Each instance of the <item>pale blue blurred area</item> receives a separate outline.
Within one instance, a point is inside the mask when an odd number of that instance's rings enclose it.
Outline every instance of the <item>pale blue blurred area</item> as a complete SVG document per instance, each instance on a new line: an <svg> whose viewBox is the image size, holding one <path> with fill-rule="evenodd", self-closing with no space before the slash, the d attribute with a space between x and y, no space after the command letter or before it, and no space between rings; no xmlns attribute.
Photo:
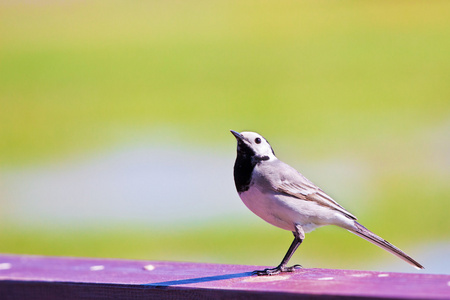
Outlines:
<svg viewBox="0 0 450 300"><path fill-rule="evenodd" d="M248 216L247 210L240 200L235 190L233 178L233 167L235 156L235 142L231 134L229 146L223 148L184 146L173 144L162 145L157 143L131 144L120 146L107 153L98 153L91 156L82 156L65 161L20 168L0 173L3 184L3 198L7 203L8 213L5 217L18 224L39 226L70 225L109 222L122 222L156 224L171 224L175 227L202 220L209 221L229 215ZM364 167L344 158L331 159L302 164L306 172L317 178L332 191L344 198L355 199L363 193L370 174Z"/></svg>
<svg viewBox="0 0 450 300"><path fill-rule="evenodd" d="M120 222L158 224L171 224L175 227L185 226L187 221L191 223L199 219L211 220L224 214L235 214L244 210L234 189L232 173L233 156L218 155L208 149L191 149L187 147L151 145L126 145L109 153L101 153L91 157L86 157L44 166L27 168L1 174L9 204L9 218L18 224L27 225L38 224L46 226L63 225L74 225L86 223L96 224L104 222Z"/></svg>

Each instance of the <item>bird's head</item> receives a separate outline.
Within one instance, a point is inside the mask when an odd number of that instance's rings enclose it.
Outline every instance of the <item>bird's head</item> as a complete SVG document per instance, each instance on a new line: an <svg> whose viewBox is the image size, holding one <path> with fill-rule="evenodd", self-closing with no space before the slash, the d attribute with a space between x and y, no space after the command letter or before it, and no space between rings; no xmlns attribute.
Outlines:
<svg viewBox="0 0 450 300"><path fill-rule="evenodd" d="M254 132L241 132L241 133L231 130L231 133L236 137L237 141L237 149L238 155L250 156L251 157L258 160L270 160L276 158L273 149L265 138L259 134Z"/></svg>

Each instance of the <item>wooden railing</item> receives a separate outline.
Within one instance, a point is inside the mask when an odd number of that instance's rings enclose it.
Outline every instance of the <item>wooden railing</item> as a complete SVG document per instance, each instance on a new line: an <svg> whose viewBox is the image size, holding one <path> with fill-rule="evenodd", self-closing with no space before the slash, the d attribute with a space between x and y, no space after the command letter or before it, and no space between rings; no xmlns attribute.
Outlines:
<svg viewBox="0 0 450 300"><path fill-rule="evenodd" d="M346 298L357 299L450 299L450 275L415 274L344 270L318 269L302 269L295 272L272 276L253 276L251 270L262 268L253 266L174 262L76 258L11 255L0 255L0 299L149 299L303 299L342 299Z"/></svg>

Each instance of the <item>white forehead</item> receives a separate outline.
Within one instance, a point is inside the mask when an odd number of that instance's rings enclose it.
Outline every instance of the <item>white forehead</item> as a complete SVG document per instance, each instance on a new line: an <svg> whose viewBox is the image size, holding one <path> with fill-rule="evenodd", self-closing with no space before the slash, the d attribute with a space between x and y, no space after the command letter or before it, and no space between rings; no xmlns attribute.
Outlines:
<svg viewBox="0 0 450 300"><path fill-rule="evenodd" d="M270 145L266 139L264 137L257 133L253 132L242 132L241 134L254 148L255 149L259 149L259 152L265 152L265 150L270 150L271 153L272 151L272 149ZM255 141L258 138L262 141L257 143Z"/></svg>
<svg viewBox="0 0 450 300"><path fill-rule="evenodd" d="M258 137L262 139L264 139L260 134L253 132L241 132L241 135L245 137L247 139L252 140L252 141Z"/></svg>

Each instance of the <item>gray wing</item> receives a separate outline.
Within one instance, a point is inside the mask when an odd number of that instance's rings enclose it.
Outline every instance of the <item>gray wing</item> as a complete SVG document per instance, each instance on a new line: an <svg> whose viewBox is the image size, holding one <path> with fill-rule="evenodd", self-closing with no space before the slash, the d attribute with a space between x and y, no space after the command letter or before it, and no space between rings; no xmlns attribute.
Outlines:
<svg viewBox="0 0 450 300"><path fill-rule="evenodd" d="M280 161L278 161L277 169L281 171L280 176L275 182L271 180L272 188L275 191L287 194L302 200L315 202L320 205L339 211L351 219L357 220L356 217L345 209L313 183L292 167Z"/></svg>

